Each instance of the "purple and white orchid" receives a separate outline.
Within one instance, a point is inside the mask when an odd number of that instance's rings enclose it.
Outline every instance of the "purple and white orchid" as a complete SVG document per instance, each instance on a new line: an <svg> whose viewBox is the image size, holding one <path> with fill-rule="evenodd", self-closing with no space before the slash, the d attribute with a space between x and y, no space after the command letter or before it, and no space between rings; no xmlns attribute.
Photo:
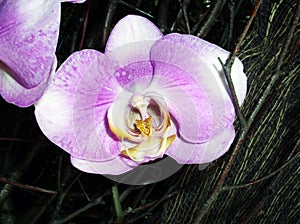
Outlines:
<svg viewBox="0 0 300 224"><path fill-rule="evenodd" d="M144 163L167 155L173 158L180 164L197 164L208 163L222 156L229 148L235 136L233 124L235 113L223 72L218 57L225 61L230 53L217 46L193 36L174 33L164 36L156 26L143 17L130 15L120 20L110 34L104 54L94 50L82 50L71 55L62 65L52 79L49 87L41 99L36 105L35 114L40 128L49 139L66 151L71 154L71 163L80 170L90 173L107 174L117 175L124 173ZM243 66L239 59L235 59L231 74L239 102L241 105L246 95L246 77L243 71Z"/></svg>
<svg viewBox="0 0 300 224"><path fill-rule="evenodd" d="M60 21L61 1L37 0L16 0L12 1L0 0L0 94L6 101L21 107L26 107L35 103L41 96L47 84L48 78L51 74L55 73L57 63L55 53L58 37ZM83 0L74 0L71 2L83 2Z"/></svg>

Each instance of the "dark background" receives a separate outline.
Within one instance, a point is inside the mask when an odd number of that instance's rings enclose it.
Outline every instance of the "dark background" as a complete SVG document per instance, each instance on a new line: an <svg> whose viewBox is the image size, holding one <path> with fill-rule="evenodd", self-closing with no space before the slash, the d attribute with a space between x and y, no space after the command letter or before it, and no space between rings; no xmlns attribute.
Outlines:
<svg viewBox="0 0 300 224"><path fill-rule="evenodd" d="M69 159L69 155L46 139L39 129L34 116L34 107L21 108L11 105L0 99L0 222L21 224L38 223L72 223L76 224L125 223L299 223L299 125L299 75L300 71L299 36L299 0L266 0L262 1L230 0L162 0L110 1L88 0L83 4L63 3L61 27L57 55L60 65L72 52L86 48L92 48L103 51L108 36L113 26L124 16L130 14L142 15L157 24L165 34L172 32L189 33L205 39L230 51L236 47L254 9L260 3L259 9L249 29L245 34L238 56L243 62L248 80L248 94L242 109L244 115L251 125L244 138L240 139L242 130L236 121L237 138L228 153L213 163L205 170L199 171L197 165L186 165L174 175L158 183L142 186L133 186L115 183L101 175L82 173L71 166ZM117 186L124 215L117 216L112 195L112 187ZM258 113L252 117L258 107Z"/></svg>

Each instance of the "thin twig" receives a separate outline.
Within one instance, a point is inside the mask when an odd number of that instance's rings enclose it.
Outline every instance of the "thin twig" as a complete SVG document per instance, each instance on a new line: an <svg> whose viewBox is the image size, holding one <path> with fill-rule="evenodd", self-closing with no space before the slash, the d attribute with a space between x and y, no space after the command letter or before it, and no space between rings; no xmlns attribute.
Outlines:
<svg viewBox="0 0 300 224"><path fill-rule="evenodd" d="M119 3L119 0L110 0L108 4L107 10L106 11L106 15L102 32L101 45L101 46L105 46L106 41L108 37L108 35L110 31L109 29L112 23L113 19L114 16Z"/></svg>
<svg viewBox="0 0 300 224"><path fill-rule="evenodd" d="M179 193L188 188L189 187L185 187L183 188L177 189L177 190L171 193L168 193L160 199L158 199L143 205L138 207L134 209L131 209L127 211L126 210L124 215L127 216L125 215L136 213L144 210L150 208L158 206L159 204L168 199L175 196ZM171 188L170 188L171 190L173 189Z"/></svg>
<svg viewBox="0 0 300 224"><path fill-rule="evenodd" d="M59 212L61 209L62 204L64 199L71 188L81 175L83 173L80 173L75 176L75 177L68 186L65 191L61 191L58 197L57 203L56 204L54 213L52 221L52 223L56 223L56 220L55 220L59 213Z"/></svg>
<svg viewBox="0 0 300 224"><path fill-rule="evenodd" d="M0 182L14 186L15 186L19 188L26 190L29 190L42 193L53 194L57 194L57 192L55 191L46 189L33 186L25 184L20 183L12 180L7 179L3 177L0 177Z"/></svg>
<svg viewBox="0 0 300 224"><path fill-rule="evenodd" d="M119 1L120 4L125 6L130 9L147 17L153 19L155 19L153 18L155 17L150 14L138 8L139 6L137 5L139 5L137 2L136 6L131 5L124 1Z"/></svg>
<svg viewBox="0 0 300 224"><path fill-rule="evenodd" d="M219 57L218 58L218 59L221 65L222 65L223 71L225 75L226 80L230 90L231 96L236 113L241 124L241 128L247 128L248 125L241 111L236 93L235 88L232 81L231 75L228 74L227 69Z"/></svg>
<svg viewBox="0 0 300 224"><path fill-rule="evenodd" d="M19 166L15 172L13 172L11 179L14 181L16 181L20 179L25 171L27 170L34 158L37 152L40 150L41 146L40 144L37 144L30 152L29 154L21 165ZM7 182L1 190L0 195L0 206L3 204L8 197L13 188L14 185L8 184Z"/></svg>
<svg viewBox="0 0 300 224"><path fill-rule="evenodd" d="M196 36L201 37L203 38L205 34L215 22L217 17L218 12L220 12L220 11L224 5L224 4L226 1L221 0L217 0L207 20L203 26L202 26L200 30L196 35Z"/></svg>
<svg viewBox="0 0 300 224"><path fill-rule="evenodd" d="M62 165L63 155L64 154L60 153L58 161L58 165L57 176L57 188L60 192L62 191L61 180L61 171Z"/></svg>
<svg viewBox="0 0 300 224"><path fill-rule="evenodd" d="M91 200L84 188L84 187L81 182L79 178L78 181L78 182L83 193L87 200L87 201L91 201Z"/></svg>
<svg viewBox="0 0 300 224"><path fill-rule="evenodd" d="M14 138L6 137L8 138L4 137L0 137L0 141L6 141L21 142L28 142L35 143L39 142L37 140L29 139Z"/></svg>
<svg viewBox="0 0 300 224"><path fill-rule="evenodd" d="M83 47L84 42L87 28L88 21L90 8L91 4L91 1L89 0L87 2L87 6L84 19L83 26L82 34L80 43L79 47L80 51Z"/></svg>
<svg viewBox="0 0 300 224"><path fill-rule="evenodd" d="M260 6L263 1L264 0L258 0L255 5L254 9L252 10L251 15L243 31L243 32L240 37L238 43L232 53L230 58L228 59L226 63L226 68L229 64L233 64L235 58L241 46L242 45L248 31L258 10Z"/></svg>
<svg viewBox="0 0 300 224"><path fill-rule="evenodd" d="M198 19L196 23L193 27L191 31L191 34L196 35L196 31L198 30L199 26L203 21L209 12L209 9L204 12L205 13L200 14Z"/></svg>
<svg viewBox="0 0 300 224"><path fill-rule="evenodd" d="M282 171L292 163L295 159L299 158L300 154L300 152L298 152L293 158L288 161L283 165L279 168L271 173L259 179L252 181L248 183L234 186L226 186L221 189L224 191L229 190L233 190L247 187L252 186L268 179L272 177L278 173ZM299 146L299 140L298 143L296 145L297 149Z"/></svg>
<svg viewBox="0 0 300 224"><path fill-rule="evenodd" d="M183 13L183 11L181 7L180 10L178 12L177 16L170 29L170 32L174 32L176 26L179 20L180 21L181 20Z"/></svg>
<svg viewBox="0 0 300 224"><path fill-rule="evenodd" d="M192 0L184 0L182 8L183 13L184 17L187 30L188 34L191 34L190 26L189 24L189 20L188 16L187 9L191 1Z"/></svg>
<svg viewBox="0 0 300 224"><path fill-rule="evenodd" d="M124 190L120 196L120 202L122 203L126 198L135 188L135 186L130 186Z"/></svg>
<svg viewBox="0 0 300 224"><path fill-rule="evenodd" d="M227 46L229 47L231 43L233 34L234 21L235 13L235 1L231 0L229 3L230 16L229 29L227 42Z"/></svg>
<svg viewBox="0 0 300 224"><path fill-rule="evenodd" d="M62 219L55 222L57 224L61 224L66 222L77 216L83 212L84 212L89 209L93 207L103 203L103 197L107 196L109 193L109 191L107 191L107 192L100 196L94 199L90 202L81 208L72 213L66 217Z"/></svg>

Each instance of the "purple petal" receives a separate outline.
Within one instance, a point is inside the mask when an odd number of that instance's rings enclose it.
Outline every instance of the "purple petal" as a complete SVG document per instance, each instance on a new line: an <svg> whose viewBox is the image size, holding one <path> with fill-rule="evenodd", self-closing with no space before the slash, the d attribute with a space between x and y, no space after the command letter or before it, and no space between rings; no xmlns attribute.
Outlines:
<svg viewBox="0 0 300 224"><path fill-rule="evenodd" d="M144 17L132 15L128 15L122 19L116 24L109 37L106 46L105 53L112 51L115 49L125 45L134 43L139 42L144 42L151 41L159 39L163 36L159 29L151 22Z"/></svg>
<svg viewBox="0 0 300 224"><path fill-rule="evenodd" d="M212 112L209 100L204 90L195 81L191 76L184 71L170 64L159 62L154 62L155 74L153 81L147 91L151 92L154 91L161 96L165 98L169 111L176 120L180 135L182 137L188 141L195 142L204 142L211 138L212 128L213 130L212 121Z"/></svg>
<svg viewBox="0 0 300 224"><path fill-rule="evenodd" d="M133 92L138 92L142 91L147 88L151 82L153 77L153 68L149 60L147 61L139 61L133 62L130 64L125 65L121 66L115 71L114 75L117 80L122 87L128 91Z"/></svg>
<svg viewBox="0 0 300 224"><path fill-rule="evenodd" d="M234 113L234 108L230 108L229 112L225 103L231 103L225 101L222 93L210 67L197 55L189 49L163 38L155 43L151 50L151 59L154 69L154 77L150 87L147 90L155 91L162 96L165 97L172 116L176 119L179 130L179 135L187 141L198 143L204 142L219 135L225 129L234 122L225 116L229 113Z"/></svg>
<svg viewBox="0 0 300 224"><path fill-rule="evenodd" d="M58 70L49 87L41 99L36 105L36 110L35 112L38 123L41 129L50 140L77 158L95 161L102 161L112 159L118 155L120 151L120 143L111 132L108 126L106 114L108 109L117 96L121 88L113 76L114 67L112 62L102 53L92 50L83 50L72 54Z"/></svg>
<svg viewBox="0 0 300 224"><path fill-rule="evenodd" d="M30 2L22 0L17 1L3 1L0 5L1 14L0 15L0 61L13 71L9 74L19 83L26 88L31 88L39 84L50 75L55 58L55 51L57 43L60 18L60 4L58 1L38 0L31 0Z"/></svg>
<svg viewBox="0 0 300 224"><path fill-rule="evenodd" d="M235 137L235 132L234 127L235 126L231 125L222 133L214 139L212 139L208 142L201 144L190 144L178 138L173 142L167 151L166 154L170 156L175 159L178 163L183 164L197 164L208 163L213 161L220 157L227 152Z"/></svg>
<svg viewBox="0 0 300 224"><path fill-rule="evenodd" d="M150 50L155 41L163 36L159 29L155 25L145 18L139 16L129 15L118 22L112 31L108 39L105 51L105 54L112 58L119 63L120 70L116 72L116 76L123 88L125 88L130 91L135 91L134 87L138 85L138 87L143 89L147 87L151 81L153 72L152 66L149 60Z"/></svg>
<svg viewBox="0 0 300 224"><path fill-rule="evenodd" d="M106 174L117 175L122 174L131 170L134 169L137 164L135 164L135 166L131 165L127 165L129 164L124 161L129 159L118 156L115 158L111 160L99 162L95 162L86 160L79 159L71 156L71 162L73 166L80 170L88 173L101 174Z"/></svg>
<svg viewBox="0 0 300 224"><path fill-rule="evenodd" d="M229 94L228 96L229 89L226 83L224 86L225 81L222 67L218 59L219 56L224 64L231 53L227 51L218 46L208 42L204 40L191 35L185 35L173 33L165 36L164 39L170 41L174 44L186 47L197 55L210 67L219 85L219 87L223 94L224 99L229 102ZM231 71L231 75L240 106L242 104L245 98L247 90L247 78L243 71L243 64L237 57L233 64Z"/></svg>
<svg viewBox="0 0 300 224"><path fill-rule="evenodd" d="M48 78L44 80L38 85L30 89L25 88L22 86L17 82L4 70L0 70L0 94L7 102L12 103L20 107L27 107L32 105L39 100L48 84ZM52 75L55 73L56 65L57 65L57 61L55 60L51 71Z"/></svg>

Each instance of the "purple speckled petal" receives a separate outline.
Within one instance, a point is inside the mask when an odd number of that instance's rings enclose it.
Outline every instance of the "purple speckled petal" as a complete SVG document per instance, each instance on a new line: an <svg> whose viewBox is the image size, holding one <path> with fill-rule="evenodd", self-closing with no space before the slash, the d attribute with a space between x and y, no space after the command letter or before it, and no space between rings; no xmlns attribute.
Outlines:
<svg viewBox="0 0 300 224"><path fill-rule="evenodd" d="M150 50L154 42L163 36L159 29L150 21L140 16L129 15L118 22L112 31L108 39L105 51L105 54L112 58L119 63L119 69L115 74L122 87L130 91L138 91L138 89L134 89L135 86L143 89L147 87L151 81L153 72L152 64L149 60Z"/></svg>
<svg viewBox="0 0 300 224"><path fill-rule="evenodd" d="M71 162L73 166L80 170L84 172L98 174L106 174L117 175L122 174L131 170L135 168L138 164L135 164L135 166L131 165L127 165L129 164L124 161L129 159L119 156L117 156L117 157L111 160L106 161L96 162L85 160L79 159L75 157L71 157Z"/></svg>
<svg viewBox="0 0 300 224"><path fill-rule="evenodd" d="M223 115L227 113L222 91L220 90L211 68L207 65L205 61L188 48L172 42L163 38L155 43L151 50L151 59L154 69L154 77L149 89L156 92L166 98L171 114L175 119L179 129L179 135L187 141L195 143L199 143L207 141L223 132L233 121L228 119Z"/></svg>
<svg viewBox="0 0 300 224"><path fill-rule="evenodd" d="M7 102L12 103L20 107L27 107L32 105L39 100L48 84L48 82L49 78L45 79L38 85L30 89L25 88L22 86L17 82L4 70L0 70L0 94ZM56 65L57 65L57 61L55 60L51 71L52 75L55 73Z"/></svg>
<svg viewBox="0 0 300 224"><path fill-rule="evenodd" d="M38 0L33 0L29 1L21 0L16 1L2 1L0 5L0 47L0 62L10 68L10 72L9 75L26 88L31 88L36 86L49 76L55 59L55 51L57 43L60 18L60 1Z"/></svg>
<svg viewBox="0 0 300 224"><path fill-rule="evenodd" d="M178 138L174 141L168 149L166 154L170 156L174 159L181 164L197 164L208 163L213 161L217 159L227 152L235 137L235 133L234 126L230 125L225 131L215 138L210 140L211 141L201 144L190 144Z"/></svg>
<svg viewBox="0 0 300 224"><path fill-rule="evenodd" d="M204 40L191 35L185 35L173 33L165 36L164 39L170 41L174 44L182 46L188 48L201 58L207 65L212 71L213 76L214 75L225 100L227 105L231 101L228 93L229 89L226 83L225 78L222 67L218 59L219 56L224 64L231 53L227 51L218 46L208 42ZM242 104L245 98L247 90L247 78L243 71L243 64L237 57L233 64L231 71L231 75L237 96L240 105ZM227 112L230 114L226 115L228 119L233 120L235 116L233 109L228 108ZM232 103L229 104L229 107L233 108Z"/></svg>
<svg viewBox="0 0 300 224"><path fill-rule="evenodd" d="M153 77L153 68L149 60L147 61L137 61L133 62L130 64L120 66L115 72L114 75L117 80L121 86L125 89L130 92L140 92L147 88L151 82Z"/></svg>
<svg viewBox="0 0 300 224"><path fill-rule="evenodd" d="M121 146L119 141L111 132L108 126L106 114L108 109L117 96L121 88L115 78L111 75L115 69L114 63L107 58L104 54L93 50L85 50L74 53L70 56L58 70L49 87L36 106L35 114L39 125L44 134L53 142L77 158L95 161L101 161L110 160L114 158L119 154Z"/></svg>

